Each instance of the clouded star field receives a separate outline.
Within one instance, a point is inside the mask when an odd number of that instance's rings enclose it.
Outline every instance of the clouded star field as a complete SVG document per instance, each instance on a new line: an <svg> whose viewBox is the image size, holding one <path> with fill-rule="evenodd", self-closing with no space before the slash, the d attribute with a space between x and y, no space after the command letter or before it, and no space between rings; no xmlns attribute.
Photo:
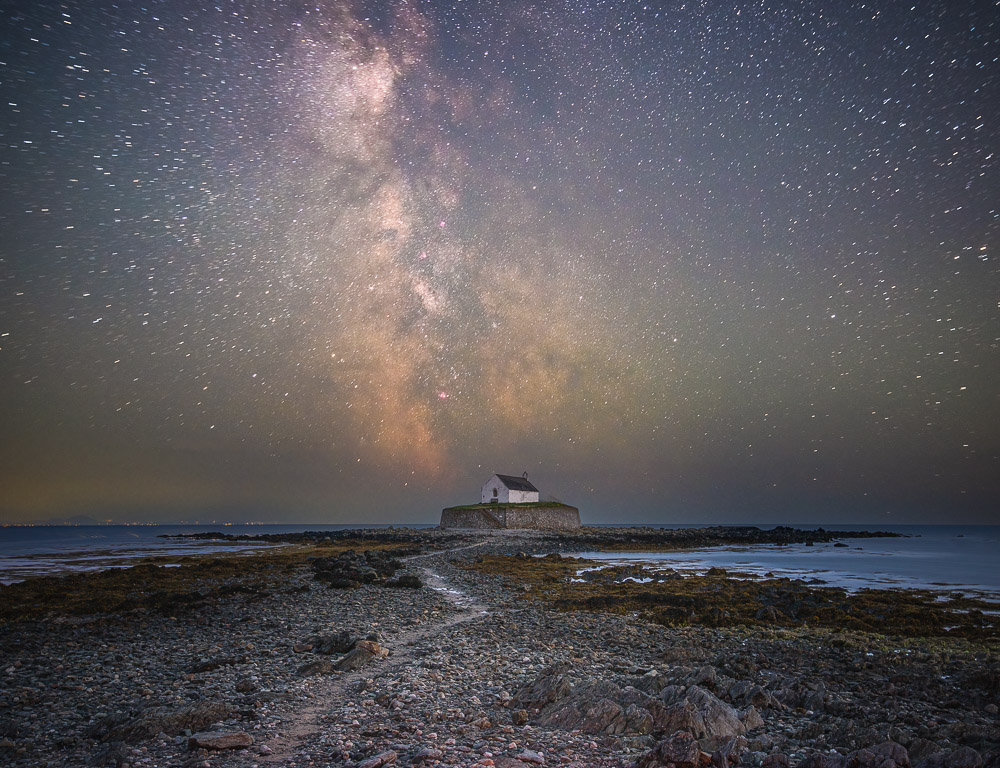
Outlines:
<svg viewBox="0 0 1000 768"><path fill-rule="evenodd" d="M435 522L444 505L472 502L492 472L528 474L543 494L579 506L585 522L997 522L1000 494L998 184L1000 5L979 3L330 2L18 2L0 8L0 518L12 523L78 514L117 520L257 520L299 522Z"/></svg>

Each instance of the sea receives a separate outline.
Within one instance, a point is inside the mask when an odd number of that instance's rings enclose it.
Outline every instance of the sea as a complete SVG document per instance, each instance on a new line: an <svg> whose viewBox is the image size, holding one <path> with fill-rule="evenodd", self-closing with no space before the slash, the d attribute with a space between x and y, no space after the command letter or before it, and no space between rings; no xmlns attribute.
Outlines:
<svg viewBox="0 0 1000 768"><path fill-rule="evenodd" d="M96 525L0 526L0 584L8 584L34 577L129 567L142 559L161 557L175 558L189 555L234 554L249 554L279 545L260 542L165 538L182 534L220 532L229 535L250 535L296 533L308 531L335 531L355 528L390 529L391 525L302 524L146 525ZM425 529L433 524L408 526Z"/></svg>
<svg viewBox="0 0 1000 768"><path fill-rule="evenodd" d="M840 587L850 592L862 589L923 589L947 594L958 593L1000 603L1000 526L900 525L889 526L831 525L814 526L796 525L802 529L822 528L835 535L837 531L883 531L900 534L898 538L846 538L825 543L782 545L720 546L664 553L624 553L582 552L577 555L595 561L594 568L609 564L640 563L652 569L672 569L684 574L702 574L712 567L728 569L734 575L773 576L800 579L814 585Z"/></svg>
<svg viewBox="0 0 1000 768"><path fill-rule="evenodd" d="M823 528L834 534L838 531L885 531L902 534L899 538L843 538L844 547L818 542L814 546L794 545L723 546L664 553L583 552L578 555L594 560L594 567L609 563L640 562L654 568L669 568L685 573L701 573L714 566L745 574L785 576L820 585L840 586L851 591L864 588L899 589L915 588L969 594L1000 603L1000 526L898 525L799 525L803 529ZM162 538L170 535L218 531L233 535L345 530L352 528L387 528L391 525L316 525L249 524L243 525L174 525L12 526L0 527L0 583L7 584L38 576L128 567L143 558L226 553L250 554L275 545L266 543ZM666 524L662 528L705 526ZM434 527L430 523L407 526L417 528ZM774 525L757 525L766 530Z"/></svg>

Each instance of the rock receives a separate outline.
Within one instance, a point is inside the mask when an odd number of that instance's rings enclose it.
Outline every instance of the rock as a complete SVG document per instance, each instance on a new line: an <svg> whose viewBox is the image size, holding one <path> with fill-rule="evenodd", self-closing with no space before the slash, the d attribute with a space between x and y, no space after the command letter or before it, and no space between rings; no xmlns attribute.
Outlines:
<svg viewBox="0 0 1000 768"><path fill-rule="evenodd" d="M525 749L515 757L523 763L542 765L546 764L544 756L537 752Z"/></svg>
<svg viewBox="0 0 1000 768"><path fill-rule="evenodd" d="M755 707L751 706L745 710L738 713L738 717L746 733L764 725L764 721Z"/></svg>
<svg viewBox="0 0 1000 768"><path fill-rule="evenodd" d="M971 747L964 746L950 751L940 751L932 754L917 764L914 768L983 768L983 759L981 754Z"/></svg>
<svg viewBox="0 0 1000 768"><path fill-rule="evenodd" d="M223 666L239 664L242 660L235 657L216 657L211 659L205 660L190 667L189 672L193 674L197 674L215 670Z"/></svg>
<svg viewBox="0 0 1000 768"><path fill-rule="evenodd" d="M113 742L103 745L94 751L90 756L88 763L93 766L115 766L119 768L128 765L128 759L130 751L129 746L122 742Z"/></svg>
<svg viewBox="0 0 1000 768"><path fill-rule="evenodd" d="M540 722L546 725L562 727L568 730L580 730L587 733L621 734L625 732L627 723L624 710L619 704L608 698L602 698L585 708L578 707L578 702L584 697L575 697L569 704Z"/></svg>
<svg viewBox="0 0 1000 768"><path fill-rule="evenodd" d="M731 768L731 766L739 766L742 755L748 750L748 742L746 738L740 736L728 740L718 747L711 757L711 764L717 768Z"/></svg>
<svg viewBox="0 0 1000 768"><path fill-rule="evenodd" d="M330 587L341 588L355 588L361 585L382 582L400 568L402 564L399 560L383 551L373 550L357 553L351 549L332 557L317 558L311 563L315 579L326 582Z"/></svg>
<svg viewBox="0 0 1000 768"><path fill-rule="evenodd" d="M568 696L571 690L566 674L569 668L567 664L559 664L547 668L531 683L522 687L515 695L510 706L532 710L538 710L546 705Z"/></svg>
<svg viewBox="0 0 1000 768"><path fill-rule="evenodd" d="M235 691L243 693L255 692L259 687L256 682L251 678L240 678L235 685Z"/></svg>
<svg viewBox="0 0 1000 768"><path fill-rule="evenodd" d="M578 730L587 733L617 735L628 733L647 734L657 730L667 711L660 701L631 686L622 689L613 683L602 680L592 680L572 690L569 695L551 703L542 710L537 719L537 724L571 731Z"/></svg>
<svg viewBox="0 0 1000 768"><path fill-rule="evenodd" d="M690 732L698 739L707 740L710 747L714 747L723 740L746 733L747 728L741 720L738 712L707 691L696 685L692 685L684 693L679 701L668 703L665 712L657 719L656 728L668 732L681 730Z"/></svg>
<svg viewBox="0 0 1000 768"><path fill-rule="evenodd" d="M398 759L398 754L392 750L388 750L366 759L356 764L355 768L377 768L394 763Z"/></svg>
<svg viewBox="0 0 1000 768"><path fill-rule="evenodd" d="M107 742L120 741L132 744L152 738L161 732L173 736L187 730L196 731L228 718L231 712L228 705L220 701L211 700L200 702L192 706L179 709L155 708L147 710L136 717L122 721L115 722L114 718L106 718L88 729L87 736Z"/></svg>
<svg viewBox="0 0 1000 768"><path fill-rule="evenodd" d="M628 695L615 684L597 679L570 691L569 695L552 702L543 709L536 720L539 725L560 728L568 731L579 730L586 733L623 734L629 729L627 706L650 701L650 697L632 688ZM633 708L633 720L644 719Z"/></svg>
<svg viewBox="0 0 1000 768"><path fill-rule="evenodd" d="M776 624L781 622L782 615L774 606L764 606L756 612L755 617L758 620L768 624ZM774 574L768 574L768 576L772 576Z"/></svg>
<svg viewBox="0 0 1000 768"><path fill-rule="evenodd" d="M346 631L341 631L334 634L320 635L310 638L309 643L315 653L324 655L339 654L344 654L351 650L358 641L358 637L351 633Z"/></svg>
<svg viewBox="0 0 1000 768"><path fill-rule="evenodd" d="M351 650L336 663L335 668L340 671L353 671L364 667L376 658L387 656L389 652L377 643L369 640L359 640Z"/></svg>
<svg viewBox="0 0 1000 768"><path fill-rule="evenodd" d="M193 734L190 738L188 746L192 749L202 748L212 750L221 750L245 748L253 745L253 739L247 732L236 732L210 731Z"/></svg>
<svg viewBox="0 0 1000 768"><path fill-rule="evenodd" d="M693 683L711 691L715 691L717 679L717 670L711 666L703 666L694 675ZM724 576L725 570L714 568L709 570L709 576L713 570L720 571Z"/></svg>
<svg viewBox="0 0 1000 768"><path fill-rule="evenodd" d="M298 675L307 676L322 674L331 674L338 670L339 666L333 662L327 659L317 659L317 660L309 662L298 668Z"/></svg>
<svg viewBox="0 0 1000 768"><path fill-rule="evenodd" d="M398 578L384 582L386 587L397 588L403 588L418 589L423 587L423 583L419 576L412 574L401 574Z"/></svg>
<svg viewBox="0 0 1000 768"><path fill-rule="evenodd" d="M916 764L921 763L933 754L940 751L938 745L933 741L923 738L916 738L911 741L908 746L908 754L912 764Z"/></svg>
<svg viewBox="0 0 1000 768"><path fill-rule="evenodd" d="M844 768L845 762L845 758L838 754L827 754L813 753L807 757L798 764L797 768Z"/></svg>
<svg viewBox="0 0 1000 768"><path fill-rule="evenodd" d="M653 716L649 710L636 704L628 704L624 711L625 719L625 728L627 732L633 732L639 734L648 734L653 732L655 723Z"/></svg>
<svg viewBox="0 0 1000 768"><path fill-rule="evenodd" d="M888 741L873 747L857 751L848 755L848 768L907 768L911 768L911 762L907 750L901 745L892 741Z"/></svg>
<svg viewBox="0 0 1000 768"><path fill-rule="evenodd" d="M745 680L736 683L729 688L725 695L731 703L743 706L753 705L758 711L773 708L780 709L782 705L771 695L759 685Z"/></svg>
<svg viewBox="0 0 1000 768"><path fill-rule="evenodd" d="M635 764L635 768L657 768L671 765L680 768L694 768L700 764L701 758L701 752L698 742L690 732L684 731L677 731L670 737L661 741L652 749L638 758Z"/></svg>
<svg viewBox="0 0 1000 768"><path fill-rule="evenodd" d="M518 760L515 757L501 756L495 759L495 768L524 768L524 763Z"/></svg>
<svg viewBox="0 0 1000 768"><path fill-rule="evenodd" d="M655 698L632 686L624 688L602 679L594 679L575 688L570 687L565 675L560 669L548 669L528 686L522 688L515 700L536 705L544 703L536 719L537 725L594 734L622 735L627 733L648 734L657 731L669 733L681 730L692 732L696 738L705 739L710 748L716 746L721 740L741 735L751 728L757 728L764 723L753 707L741 714L696 684L685 690L678 686L667 686L660 695L665 699Z"/></svg>
<svg viewBox="0 0 1000 768"><path fill-rule="evenodd" d="M355 647L364 649L376 657L383 657L388 656L388 650L381 646L377 640L378 635L370 635L367 639L358 641Z"/></svg>
<svg viewBox="0 0 1000 768"><path fill-rule="evenodd" d="M761 768L789 768L790 764L789 758L786 754L778 752L780 753L773 753L766 756L761 763Z"/></svg>

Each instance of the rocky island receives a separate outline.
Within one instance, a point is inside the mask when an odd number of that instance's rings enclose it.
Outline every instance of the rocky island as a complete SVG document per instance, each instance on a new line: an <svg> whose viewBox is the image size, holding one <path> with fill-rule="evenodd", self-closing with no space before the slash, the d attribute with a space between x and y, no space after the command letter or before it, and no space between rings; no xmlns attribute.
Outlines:
<svg viewBox="0 0 1000 768"><path fill-rule="evenodd" d="M501 766L616 766L698 768L995 768L1000 762L997 716L1000 674L994 606L958 595L869 590L852 593L785 579L747 578L718 569L695 577L605 569L584 580L581 562L564 555L586 549L665 549L744 541L783 543L851 537L789 528L629 529L583 529L573 532L342 531L275 537L288 543L251 556L180 558L169 569L155 563L93 574L34 579L0 589L0 764L19 766Z"/></svg>

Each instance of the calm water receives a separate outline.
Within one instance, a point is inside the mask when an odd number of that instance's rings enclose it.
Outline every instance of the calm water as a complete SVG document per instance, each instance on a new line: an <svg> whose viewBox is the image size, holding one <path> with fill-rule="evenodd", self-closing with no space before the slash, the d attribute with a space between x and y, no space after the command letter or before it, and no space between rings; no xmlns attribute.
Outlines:
<svg viewBox="0 0 1000 768"><path fill-rule="evenodd" d="M689 572L702 572L713 566L760 574L771 573L855 589L865 587L925 587L978 593L1000 599L1000 567L996 566L1000 548L1000 526L822 526L827 530L885 530L906 534L907 538L881 539L845 539L846 549L827 544L786 546L718 547L674 553L582 553L600 561L639 561ZM37 575L125 567L144 557L192 555L219 552L251 552L270 545L261 544L161 539L159 535L219 531L231 534L261 534L389 526L311 525L58 526L0 527L0 582L8 583Z"/></svg>
<svg viewBox="0 0 1000 768"><path fill-rule="evenodd" d="M140 558L209 554L217 552L250 552L273 546L261 543L163 539L162 535L219 531L232 535L299 532L322 530L339 530L362 527L378 528L386 526L330 525L225 525L43 526L0 527L0 583L10 583L34 576L70 572L90 571L116 567L127 567Z"/></svg>
<svg viewBox="0 0 1000 768"><path fill-rule="evenodd" d="M862 588L925 588L974 594L1000 601L1000 526L880 526L881 530L905 534L907 538L845 539L846 548L828 544L779 546L769 545L739 547L726 546L672 553L580 553L584 557L603 562L642 562L654 567L669 567L681 572L702 573L713 566L760 575L770 573L854 590ZM867 530L864 526L829 526L822 526L833 534L838 530Z"/></svg>

